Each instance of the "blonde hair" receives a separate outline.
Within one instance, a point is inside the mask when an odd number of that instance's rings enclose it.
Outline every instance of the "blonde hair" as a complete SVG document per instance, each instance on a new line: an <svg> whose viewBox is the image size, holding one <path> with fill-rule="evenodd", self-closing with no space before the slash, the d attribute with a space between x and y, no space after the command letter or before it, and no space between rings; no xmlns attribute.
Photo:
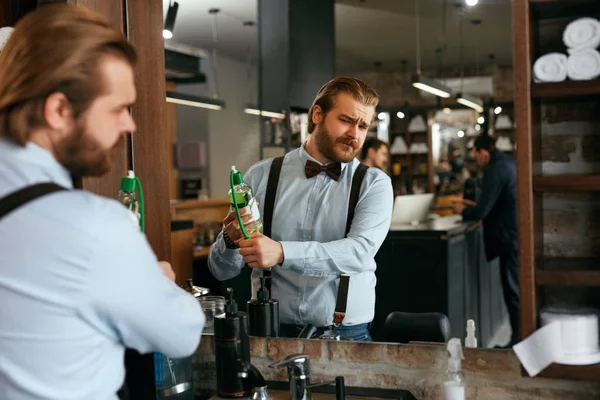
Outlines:
<svg viewBox="0 0 600 400"><path fill-rule="evenodd" d="M21 145L27 144L31 129L46 126L43 110L46 98L52 93L61 92L67 97L73 110L74 118L79 117L103 90L103 83L98 67L102 57L111 54L124 59L133 67L136 62L136 52L121 32L110 24L104 17L84 7L61 4L53 4L44 6L26 15L17 23L0 56L0 133Z"/></svg>
<svg viewBox="0 0 600 400"><path fill-rule="evenodd" d="M312 134L315 128L315 124L312 120L312 116L314 111L315 106L319 106L325 116L335 105L335 101L339 93L347 93L357 100L366 105L376 107L379 102L379 96L373 89L364 82L354 77L338 77L329 81L320 89L309 110L308 117L308 132Z"/></svg>

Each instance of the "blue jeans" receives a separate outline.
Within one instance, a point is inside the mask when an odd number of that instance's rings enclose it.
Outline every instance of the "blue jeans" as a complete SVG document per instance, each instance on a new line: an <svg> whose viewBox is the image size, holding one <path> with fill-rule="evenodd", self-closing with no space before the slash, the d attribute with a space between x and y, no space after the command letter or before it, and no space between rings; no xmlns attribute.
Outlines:
<svg viewBox="0 0 600 400"><path fill-rule="evenodd" d="M341 340L350 340L357 341L372 342L372 339L368 329L370 324L365 323L352 326L348 326L342 325L335 330L335 333L339 335ZM304 326L298 325L281 324L280 329L280 337L297 338ZM327 331L331 327L324 327L318 328L315 334L317 338Z"/></svg>

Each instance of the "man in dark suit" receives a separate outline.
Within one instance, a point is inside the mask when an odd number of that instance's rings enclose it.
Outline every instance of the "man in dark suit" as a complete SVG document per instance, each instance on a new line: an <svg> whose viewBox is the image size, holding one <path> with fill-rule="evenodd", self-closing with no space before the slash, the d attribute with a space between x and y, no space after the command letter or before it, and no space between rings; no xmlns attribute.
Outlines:
<svg viewBox="0 0 600 400"><path fill-rule="evenodd" d="M474 206L467 206L463 203L454 204L455 212L462 214L464 220L482 220L484 228L484 238L486 254L488 260L499 257L501 278L504 298L509 314L512 331L510 346L520 342L520 304L519 281L517 216L516 203L516 169L514 157L507 155L495 148L495 140L487 135L481 135L474 142L474 156L479 167L483 169L483 174L480 197Z"/></svg>

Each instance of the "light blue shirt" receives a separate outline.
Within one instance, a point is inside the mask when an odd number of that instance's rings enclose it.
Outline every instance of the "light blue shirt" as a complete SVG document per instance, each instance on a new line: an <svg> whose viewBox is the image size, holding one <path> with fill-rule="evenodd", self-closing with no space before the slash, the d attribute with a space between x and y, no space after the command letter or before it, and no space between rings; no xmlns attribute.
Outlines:
<svg viewBox="0 0 600 400"><path fill-rule="evenodd" d="M389 231L393 197L390 178L377 168L369 168L365 175L350 232L346 239L345 234L349 196L354 172L360 163L357 159L342 165L342 174L337 182L323 172L309 180L304 173L307 159L315 160L302 147L286 154L283 164L276 196L272 226L272 239L281 242L284 253L284 263L272 269L272 297L279 300L281 324L310 324L320 327L332 325L340 274L351 274L346 315L343 325L355 325L372 321L374 315L376 271L375 255ZM220 233L216 242L211 248L208 262L210 270L217 279L224 280L237 276L245 265L238 249L227 249ZM253 189L262 216L266 188L272 159L266 159L252 166L244 176L244 181ZM256 296L262 269L253 269L252 274L252 294Z"/></svg>
<svg viewBox="0 0 600 400"><path fill-rule="evenodd" d="M0 399L21 400L113 400L124 379L124 350L127 346L143 353L160 352L173 357L184 357L194 352L198 345L204 321L202 310L194 298L165 277L157 264L157 259L145 237L133 223L126 209L116 201L78 190L47 195L12 212L0 220ZM51 181L68 188L73 187L69 173L47 151L31 142L24 148L0 138L0 197L31 184Z"/></svg>

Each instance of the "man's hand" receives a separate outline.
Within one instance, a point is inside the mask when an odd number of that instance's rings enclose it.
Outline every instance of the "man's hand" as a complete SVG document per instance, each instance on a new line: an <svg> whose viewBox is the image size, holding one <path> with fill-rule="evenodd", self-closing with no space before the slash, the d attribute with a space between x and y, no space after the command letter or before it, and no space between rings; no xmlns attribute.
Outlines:
<svg viewBox="0 0 600 400"><path fill-rule="evenodd" d="M176 277L174 271L173 271L170 263L165 261L159 261L158 263L165 276L170 280L174 282Z"/></svg>
<svg viewBox="0 0 600 400"><path fill-rule="evenodd" d="M472 207L474 207L478 204L477 203L471 200L466 199L462 199L462 203L466 205L467 206Z"/></svg>
<svg viewBox="0 0 600 400"><path fill-rule="evenodd" d="M243 238L239 225L236 214L235 209L232 209L225 218L223 222L223 231L225 231L231 240L235 242ZM239 208L240 215L244 224L253 217L252 216L249 207ZM255 226L257 222L252 222L244 226L245 230L249 230Z"/></svg>
<svg viewBox="0 0 600 400"><path fill-rule="evenodd" d="M460 202L456 202L452 204L453 209L456 214L462 214L463 211L466 206L462 201Z"/></svg>
<svg viewBox="0 0 600 400"><path fill-rule="evenodd" d="M284 256L282 244L276 241L275 241L259 232L254 232L250 237L250 239L243 239L238 242L237 243L240 248L240 253L243 257L245 263L247 263L250 268L270 268L284 261Z"/></svg>

